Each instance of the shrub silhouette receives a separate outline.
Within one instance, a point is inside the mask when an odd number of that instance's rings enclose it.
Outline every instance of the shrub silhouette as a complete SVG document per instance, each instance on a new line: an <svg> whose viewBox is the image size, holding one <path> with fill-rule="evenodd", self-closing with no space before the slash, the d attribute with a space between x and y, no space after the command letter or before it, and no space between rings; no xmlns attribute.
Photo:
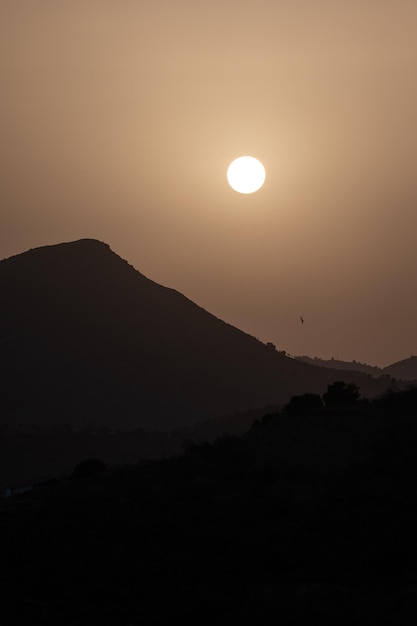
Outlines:
<svg viewBox="0 0 417 626"><path fill-rule="evenodd" d="M319 394L311 393L304 393L304 394L296 396L291 397L290 401L284 408L284 412L288 414L294 415L307 415L312 413L318 411L323 408L323 403L321 398Z"/></svg>
<svg viewBox="0 0 417 626"><path fill-rule="evenodd" d="M75 466L75 467L70 477L72 479L80 479L88 477L106 471L106 466L102 459L86 459Z"/></svg>
<svg viewBox="0 0 417 626"><path fill-rule="evenodd" d="M360 395L359 388L355 383L346 383L343 381L336 381L329 385L327 390L323 395L323 400L326 407L339 407L354 404L358 399Z"/></svg>

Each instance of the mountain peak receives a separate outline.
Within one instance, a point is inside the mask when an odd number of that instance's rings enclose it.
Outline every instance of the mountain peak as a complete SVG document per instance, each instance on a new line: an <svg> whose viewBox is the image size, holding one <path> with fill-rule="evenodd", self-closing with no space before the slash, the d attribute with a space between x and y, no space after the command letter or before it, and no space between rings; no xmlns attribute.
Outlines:
<svg viewBox="0 0 417 626"><path fill-rule="evenodd" d="M106 243L96 239L90 238L82 238L82 239L56 244L47 245L33 248L14 256L20 256L28 254L34 254L39 255L46 254L50 252L56 253L54 252L68 251L70 250L78 252L83 250L87 251L110 250L110 246Z"/></svg>
<svg viewBox="0 0 417 626"><path fill-rule="evenodd" d="M11 266L15 267L21 265L27 267L29 263L35 265L44 263L51 264L66 262L64 260L77 259L87 261L92 258L107 255L109 252L115 256L108 244L95 239L86 238L78 240L56 244L42 246L30 249L7 258L2 261L3 266Z"/></svg>
<svg viewBox="0 0 417 626"><path fill-rule="evenodd" d="M104 250L111 250L110 246L106 243L94 238L81 238L81 239L68 242L64 242L60 244L48 246L45 246L49 248L72 247L70 248L97 250L101 249Z"/></svg>
<svg viewBox="0 0 417 626"><path fill-rule="evenodd" d="M0 292L3 298L0 313L0 374L3 385L3 420L8 421L83 423L93 422L128 427L172 428L200 420L283 403L299 391L324 392L327 383L334 380L334 374L288 358L243 332L212 315L176 291L162 286L144 276L102 242L92 239L81 240L37 248L0 262ZM362 374L359 384L362 392L380 390L376 382Z"/></svg>

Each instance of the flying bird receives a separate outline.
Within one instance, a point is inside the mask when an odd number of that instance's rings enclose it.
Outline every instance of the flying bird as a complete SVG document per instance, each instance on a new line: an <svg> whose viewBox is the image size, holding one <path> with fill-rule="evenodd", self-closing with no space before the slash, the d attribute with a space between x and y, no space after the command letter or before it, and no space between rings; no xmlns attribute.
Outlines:
<svg viewBox="0 0 417 626"><path fill-rule="evenodd" d="M301 316L300 315L301 324L304 324L304 318Z"/></svg>

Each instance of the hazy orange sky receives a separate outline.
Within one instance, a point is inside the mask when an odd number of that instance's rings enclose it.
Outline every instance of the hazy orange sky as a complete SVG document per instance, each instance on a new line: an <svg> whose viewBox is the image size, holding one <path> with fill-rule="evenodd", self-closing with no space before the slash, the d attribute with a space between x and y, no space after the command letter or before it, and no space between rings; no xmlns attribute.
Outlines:
<svg viewBox="0 0 417 626"><path fill-rule="evenodd" d="M100 238L149 278L179 291L220 318L291 354L354 359L382 366L417 353L417 291L415 287L417 264L417 3L413 0L112 0L0 0L0 257L7 257L33 247L87 237ZM258 193L244 196L233 191L225 181L229 161L245 153L259 158L267 170L266 184Z"/></svg>

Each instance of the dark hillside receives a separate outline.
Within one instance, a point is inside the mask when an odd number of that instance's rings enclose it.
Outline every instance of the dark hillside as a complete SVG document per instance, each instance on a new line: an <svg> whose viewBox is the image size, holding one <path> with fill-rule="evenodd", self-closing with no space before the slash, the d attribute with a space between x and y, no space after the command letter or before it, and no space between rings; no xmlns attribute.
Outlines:
<svg viewBox="0 0 417 626"><path fill-rule="evenodd" d="M0 369L2 389L1 423L59 423L109 425L121 427L174 428L200 420L283 403L292 395L305 391L323 392L329 382L335 379L334 372L295 361L208 313L179 293L152 282L111 251L107 245L94 240L81 240L76 242L39 248L0 262L0 290L2 301L0 312ZM372 395L382 391L388 383L375 381L364 374L350 373L358 383L363 394Z"/></svg>
<svg viewBox="0 0 417 626"><path fill-rule="evenodd" d="M400 379L410 381L417 381L417 356L412 356L408 358L390 365L383 370L384 373L392 378Z"/></svg>
<svg viewBox="0 0 417 626"><path fill-rule="evenodd" d="M304 355L302 356L293 357L298 361L321 367L340 370L352 370L368 374L375 377L379 377L386 372L381 368L356 361L350 362L332 358L330 359L323 359L316 357L312 358Z"/></svg>
<svg viewBox="0 0 417 626"><path fill-rule="evenodd" d="M306 356L293 357L298 361L321 367L346 371L351 370L366 373L376 378L385 376L411 382L417 380L417 356L412 356L382 368L355 361L350 362L338 360L333 358L327 360L316 357L313 358Z"/></svg>
<svg viewBox="0 0 417 626"><path fill-rule="evenodd" d="M0 570L4 581L1 591L1 624L83 625L196 624L289 624L300 626L310 623L370 626L376 624L408 625L416 615L417 505L414 485L417 478L417 392L414 388L402 394L394 393L375 402L358 402L339 408L329 406L298 414L285 411L263 418L242 438L220 438L213 444L190 445L186 454L176 458L98 473L90 477L75 476L65 484L19 497L2 500L0 514L4 541ZM269 445L269 456L259 453Z"/></svg>

